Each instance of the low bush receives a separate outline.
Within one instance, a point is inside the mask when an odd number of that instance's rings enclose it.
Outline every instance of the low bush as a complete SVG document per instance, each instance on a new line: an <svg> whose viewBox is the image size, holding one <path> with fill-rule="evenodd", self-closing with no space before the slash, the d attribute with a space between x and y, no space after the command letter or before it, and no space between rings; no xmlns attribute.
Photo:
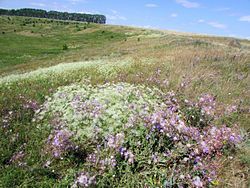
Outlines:
<svg viewBox="0 0 250 188"><path fill-rule="evenodd" d="M83 156L74 160L83 165L72 185L84 187L97 185L101 187L109 186L114 187L158 186L167 187L202 187L216 184L217 171L220 167L220 159L225 151L233 149L241 142L242 138L237 127L228 127L224 125L213 125L212 120L214 115L213 111L216 105L214 96L208 95L202 95L197 103L185 103L186 109L182 108L173 91L165 94L158 89L146 87L142 85L134 85L122 83L93 86L86 82L60 88L50 97L36 113L36 122L41 125L40 129L50 129L51 133L46 142L46 146L42 151L53 158L59 160L66 160L75 156Z"/></svg>

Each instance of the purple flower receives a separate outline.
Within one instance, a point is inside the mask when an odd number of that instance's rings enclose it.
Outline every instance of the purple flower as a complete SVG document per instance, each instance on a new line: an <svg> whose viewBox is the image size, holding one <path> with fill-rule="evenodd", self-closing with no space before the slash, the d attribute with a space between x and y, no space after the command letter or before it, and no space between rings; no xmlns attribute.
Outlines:
<svg viewBox="0 0 250 188"><path fill-rule="evenodd" d="M48 148L50 153L52 153L55 158L58 158L62 157L63 154L72 149L73 149L73 144L70 140L70 139L72 135L68 130L58 130L49 136L48 141Z"/></svg>
<svg viewBox="0 0 250 188"><path fill-rule="evenodd" d="M200 178L200 177L197 176L193 178L193 184L196 188L203 187L203 184Z"/></svg>
<svg viewBox="0 0 250 188"><path fill-rule="evenodd" d="M78 187L76 186L83 187L89 187L90 185L94 185L96 183L95 178L95 176L91 176L87 173L85 172L81 172L77 178L75 182L74 187Z"/></svg>
<svg viewBox="0 0 250 188"><path fill-rule="evenodd" d="M107 144L107 147L116 149L120 147L124 141L124 133L119 133L114 136L112 135L108 136L106 144Z"/></svg>
<svg viewBox="0 0 250 188"><path fill-rule="evenodd" d="M133 153L125 148L121 147L123 148L119 148L121 149L119 150L122 157L124 157L124 159L128 161L129 164L133 164L135 159L135 157Z"/></svg>
<svg viewBox="0 0 250 188"><path fill-rule="evenodd" d="M215 99L215 97L209 94L205 94L201 96L199 100L198 105L202 110L205 113L209 115L214 115L215 111L216 104Z"/></svg>

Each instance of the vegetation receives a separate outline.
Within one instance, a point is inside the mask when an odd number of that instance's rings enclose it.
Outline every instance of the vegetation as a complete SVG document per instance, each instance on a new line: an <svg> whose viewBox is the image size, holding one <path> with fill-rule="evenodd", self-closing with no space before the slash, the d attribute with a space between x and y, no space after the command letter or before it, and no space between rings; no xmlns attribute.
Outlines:
<svg viewBox="0 0 250 188"><path fill-rule="evenodd" d="M45 18L63 20L68 20L86 22L97 23L101 24L105 24L106 22L106 17L103 15L93 15L89 14L73 13L62 12L52 11L48 11L37 9L33 9L26 8L22 9L18 9L16 10L14 9L10 10L4 9L0 9L0 15L17 16L25 16L30 17Z"/></svg>
<svg viewBox="0 0 250 188"><path fill-rule="evenodd" d="M68 50L68 48L67 44L64 44L63 46L63 50Z"/></svg>
<svg viewBox="0 0 250 188"><path fill-rule="evenodd" d="M0 58L1 71L0 86L0 120L3 124L0 128L0 187L108 187L249 187L249 156L250 152L249 141L249 80L250 42L246 40L237 40L238 46L229 44L232 39L147 30L136 28L79 23L79 28L87 28L77 32L76 23L34 18L0 16L1 29L6 35L1 35ZM68 50L63 50L64 43L68 46ZM32 27L34 21L37 27Z"/></svg>
<svg viewBox="0 0 250 188"><path fill-rule="evenodd" d="M34 68L39 64L39 66L46 65L52 59L53 59L49 64L53 64L61 62L71 62L73 57L73 61L92 58L97 55L102 54L104 55L108 53L103 48L103 46L108 43L110 45L126 37L124 33L109 31L103 33L98 29L101 25L90 23L92 24L70 22L68 21L59 21L44 19L31 18L15 17L11 17L12 21L7 19L9 18L5 16L0 18L1 29L5 34L0 39L0 43L5 45L1 45L0 58L0 74L9 69L11 71L15 65L17 70L21 70L24 68L17 68L19 66L26 66L31 68L33 63ZM62 47L64 44L68 44L69 50L65 51ZM87 28L80 31L75 30L77 24L79 28ZM33 23L36 23L36 27L32 27ZM111 36L115 37L110 41ZM58 57L58 61L54 59ZM7 49L5 46L9 46Z"/></svg>

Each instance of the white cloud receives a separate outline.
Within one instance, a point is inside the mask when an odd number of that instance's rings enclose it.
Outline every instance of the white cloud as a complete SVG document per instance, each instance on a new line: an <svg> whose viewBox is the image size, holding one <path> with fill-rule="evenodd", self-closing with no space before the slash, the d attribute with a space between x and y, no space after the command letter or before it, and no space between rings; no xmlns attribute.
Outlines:
<svg viewBox="0 0 250 188"><path fill-rule="evenodd" d="M208 22L207 24L215 28L222 29L228 28L227 27L227 26L223 24L216 22Z"/></svg>
<svg viewBox="0 0 250 188"><path fill-rule="evenodd" d="M196 21L201 24L203 23L215 28L220 29L226 29L227 27L227 25L214 21L207 21L203 19L200 19Z"/></svg>
<svg viewBox="0 0 250 188"><path fill-rule="evenodd" d="M200 19L196 22L200 23L204 23L206 21L202 19Z"/></svg>
<svg viewBox="0 0 250 188"><path fill-rule="evenodd" d="M178 15L177 13L172 13L170 16L174 18L179 16Z"/></svg>
<svg viewBox="0 0 250 188"><path fill-rule="evenodd" d="M222 8L218 8L213 10L216 11L221 12L230 10L232 9L228 7L224 7Z"/></svg>
<svg viewBox="0 0 250 188"><path fill-rule="evenodd" d="M110 20L125 20L123 21L127 20L127 18L123 16L113 15L106 15L106 17Z"/></svg>
<svg viewBox="0 0 250 188"><path fill-rule="evenodd" d="M241 21L250 22L250 15L246 15L248 16L244 16L240 17L239 21L240 20Z"/></svg>
<svg viewBox="0 0 250 188"><path fill-rule="evenodd" d="M53 2L50 4L49 5L50 10L53 10L63 12L63 11L68 12L75 12L73 10L69 8L70 7L66 5L61 3L55 2Z"/></svg>
<svg viewBox="0 0 250 188"><path fill-rule="evenodd" d="M118 11L114 10L111 10L111 13L113 14L106 14L107 19L115 21L113 20L121 20L125 21L128 19L124 16L120 15Z"/></svg>
<svg viewBox="0 0 250 188"><path fill-rule="evenodd" d="M98 11L81 11L79 12L76 13L87 14L102 14Z"/></svg>
<svg viewBox="0 0 250 188"><path fill-rule="evenodd" d="M176 2L186 8L196 8L200 7L200 4L196 2L192 2L187 0L175 0Z"/></svg>
<svg viewBox="0 0 250 188"><path fill-rule="evenodd" d="M159 6L157 4L153 4L149 3L149 4L144 5L149 8L155 8Z"/></svg>
<svg viewBox="0 0 250 188"><path fill-rule="evenodd" d="M114 14L118 14L118 11L114 10L112 10L110 11Z"/></svg>
<svg viewBox="0 0 250 188"><path fill-rule="evenodd" d="M44 7L47 6L43 3L41 3L31 2L30 5L38 7Z"/></svg>
<svg viewBox="0 0 250 188"><path fill-rule="evenodd" d="M68 2L69 2L73 5L75 5L79 3L86 3L88 1L86 0L68 0Z"/></svg>

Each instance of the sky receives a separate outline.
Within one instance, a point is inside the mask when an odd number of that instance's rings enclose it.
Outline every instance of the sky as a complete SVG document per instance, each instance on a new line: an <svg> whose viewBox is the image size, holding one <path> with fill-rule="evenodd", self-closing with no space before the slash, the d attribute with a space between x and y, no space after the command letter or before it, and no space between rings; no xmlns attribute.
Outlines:
<svg viewBox="0 0 250 188"><path fill-rule="evenodd" d="M250 39L250 0L0 0L0 8L14 9L21 8L35 8L47 10L53 10L71 12L103 14L107 17L107 24L134 26L148 28L186 32L233 37L244 38Z"/></svg>

